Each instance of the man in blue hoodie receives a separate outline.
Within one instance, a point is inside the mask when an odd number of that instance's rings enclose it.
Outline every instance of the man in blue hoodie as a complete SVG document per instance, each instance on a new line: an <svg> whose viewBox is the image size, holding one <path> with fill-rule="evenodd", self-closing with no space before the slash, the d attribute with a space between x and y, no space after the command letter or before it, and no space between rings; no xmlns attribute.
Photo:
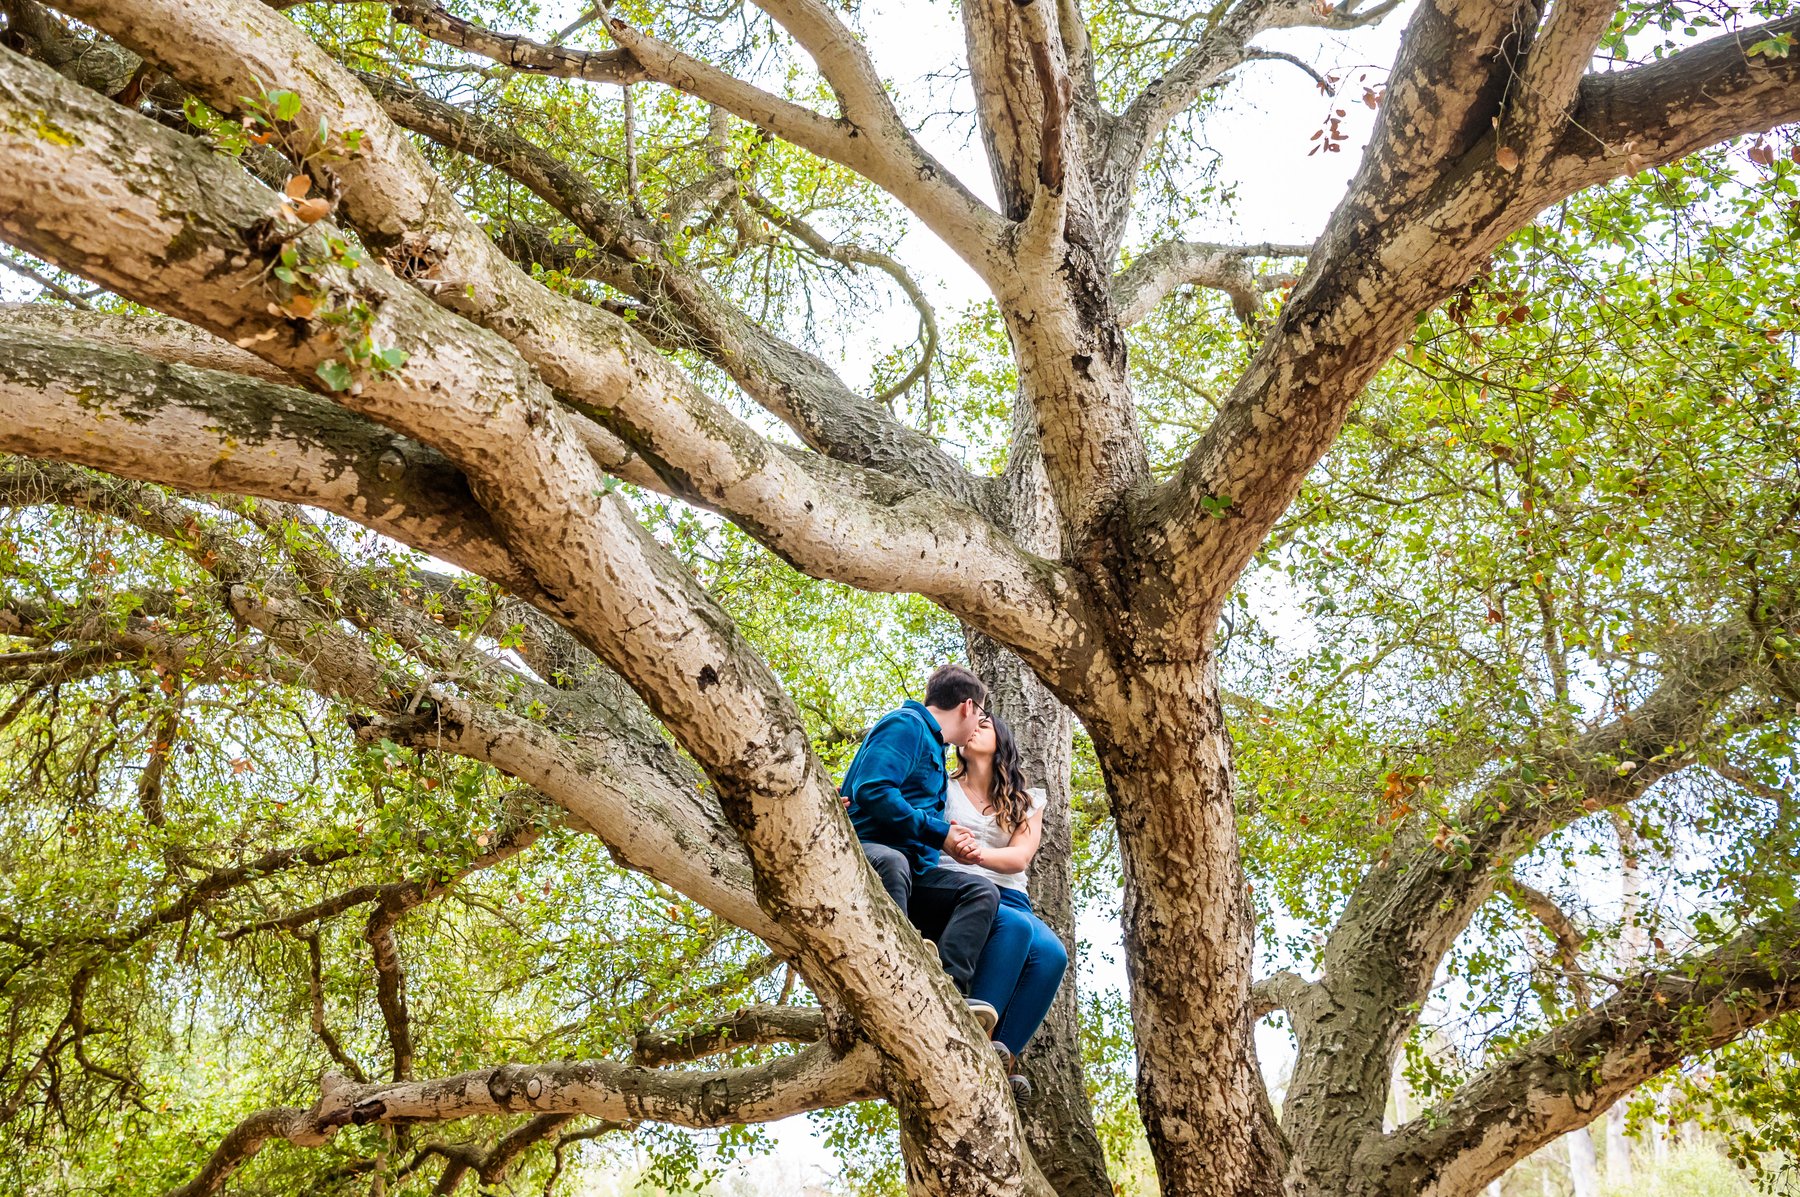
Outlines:
<svg viewBox="0 0 1800 1197"><path fill-rule="evenodd" d="M864 738L840 788L863 849L888 893L924 935L936 940L941 961L960 991L967 995L975 965L989 935L998 905L998 892L991 879L937 867L941 852L954 851L952 826L944 817L948 775L945 762L946 744L965 745L977 732L988 696L987 686L968 669L950 664L935 671L928 681L923 703L912 700L881 718ZM993 1008L971 1001L979 1018L991 1020Z"/></svg>

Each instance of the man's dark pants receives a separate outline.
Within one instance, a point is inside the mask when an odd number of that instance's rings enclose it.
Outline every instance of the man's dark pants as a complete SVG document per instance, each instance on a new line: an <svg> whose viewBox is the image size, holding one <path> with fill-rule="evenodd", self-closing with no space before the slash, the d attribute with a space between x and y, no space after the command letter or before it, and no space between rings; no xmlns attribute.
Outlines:
<svg viewBox="0 0 1800 1197"><path fill-rule="evenodd" d="M889 895L925 937L936 941L943 966L961 993L968 994L975 966L991 930L999 903L998 888L990 879L969 873L938 867L916 876L906 855L895 848L864 841L861 846Z"/></svg>

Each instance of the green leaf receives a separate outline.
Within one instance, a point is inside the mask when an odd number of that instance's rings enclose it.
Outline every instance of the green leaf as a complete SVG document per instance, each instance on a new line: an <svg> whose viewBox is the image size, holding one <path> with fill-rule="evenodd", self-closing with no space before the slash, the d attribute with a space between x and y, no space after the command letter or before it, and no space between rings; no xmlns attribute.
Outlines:
<svg viewBox="0 0 1800 1197"><path fill-rule="evenodd" d="M331 391L338 392L346 390L352 385L353 377L350 368L344 363L332 358L320 364L316 369L317 375Z"/></svg>
<svg viewBox="0 0 1800 1197"><path fill-rule="evenodd" d="M302 102L300 97L294 92L283 90L270 93L267 98L270 107L277 120L292 121L300 110Z"/></svg>
<svg viewBox="0 0 1800 1197"><path fill-rule="evenodd" d="M1751 45L1746 52L1750 57L1760 55L1771 58L1787 58L1795 40L1794 35L1783 32L1762 40Z"/></svg>

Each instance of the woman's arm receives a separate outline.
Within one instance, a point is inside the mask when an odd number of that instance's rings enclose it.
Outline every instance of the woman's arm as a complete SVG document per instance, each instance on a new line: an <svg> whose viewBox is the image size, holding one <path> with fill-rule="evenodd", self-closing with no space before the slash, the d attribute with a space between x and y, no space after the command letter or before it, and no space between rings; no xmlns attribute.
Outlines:
<svg viewBox="0 0 1800 1197"><path fill-rule="evenodd" d="M971 862L997 873L1014 874L1024 872L1029 866L1041 842L1042 810L1030 816L1015 829L1007 846L1003 848L983 848L978 860Z"/></svg>

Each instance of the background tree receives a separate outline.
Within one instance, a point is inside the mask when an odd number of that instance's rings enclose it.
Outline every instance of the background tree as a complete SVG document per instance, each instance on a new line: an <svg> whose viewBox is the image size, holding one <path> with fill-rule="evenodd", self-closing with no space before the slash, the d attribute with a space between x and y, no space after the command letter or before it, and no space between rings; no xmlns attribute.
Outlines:
<svg viewBox="0 0 1800 1197"><path fill-rule="evenodd" d="M112 713L149 728L136 820L168 826L167 777L187 684L275 680L347 705L368 778L333 778L298 843L269 826L157 833L158 870L132 870L139 921L105 931L33 898L48 920L7 940L40 997L21 1007L8 1106L64 1118L64 1069L76 1068L89 1125L142 1082L92 1052L94 981L176 925L179 964L197 912L278 940L304 969L317 1046L340 1065L313 1102L256 1112L226 1133L187 1191L213 1191L272 1137L347 1153L340 1170L499 1176L532 1144L634 1121L730 1126L879 1095L894 1108L914 1192L1108 1191L1065 1000L1032 1064L1046 1098L1023 1126L985 1043L862 863L812 739L835 726L830 703L788 687L732 616L767 620L770 588L734 605L731 573L707 559L716 513L799 571L860 589L921 595L960 620L1053 792L1048 838L1067 843L1071 711L1092 748L1118 853L1140 1113L1163 1192L1468 1192L1665 1069L1785 1013L1794 948L1789 903L1740 904L1674 957L1523 1027L1418 1120L1383 1129L1392 1072L1453 949L1498 893L1542 911L1516 866L1537 844L1780 721L1789 605L1780 481L1735 506L1646 502L1710 413L1695 396L1645 442L1630 371L1616 394L1579 372L1594 345L1635 349L1627 323L1591 328L1530 303L1532 276L1471 286L1509 237L1568 195L1800 117L1786 6L1759 5L1754 24L1692 5L1422 3L1411 15L1358 177L1313 246L1130 242L1136 229L1182 228L1191 199L1138 185L1193 169L1183 123L1275 27L1379 22L1399 5L1238 2L1191 14L977 2L961 11L992 204L926 151L843 16L805 1L721 14L610 10L538 39L512 31L524 13L221 4L11 1L0 73L0 234L47 265L102 287L105 313L9 313L1 431L21 505L66 507L166 545L97 588L20 552L56 581L18 599L20 760L115 822L118 786L99 774ZM735 1072L632 1071L578 1027L536 1058L596 1052L580 1064L499 1065L447 1048L421 1072L398 928L450 893L474 893L557 825L597 835L619 864L698 903L804 979L820 1012L794 1015L753 945L672 905L722 989L771 999L718 1032L633 1039L639 1059L664 1063L751 1041L811 1042ZM1268 825L1240 802L1220 690L1220 624L1240 575L1270 538L1300 582L1317 581L1325 552L1440 575L1421 599L1372 590L1333 631L1360 652L1405 609L1418 633L1353 672L1405 667L1456 696L1442 712L1395 705L1326 748L1381 785L1375 824L1325 800L1316 867L1290 885L1327 923L1312 982L1281 972L1254 986L1256 888L1243 851ZM814 353L803 295L820 274L875 270L916 303L922 293L894 254L858 239L897 220L896 204L961 258L995 298L972 368L1008 387L991 456L948 454L930 366L941 332L922 306L917 340L856 388ZM1211 410L1144 436L1189 360L1129 352L1131 330L1188 285L1223 289L1249 331L1209 346ZM1443 345L1421 340L1410 359L1441 391L1377 387L1343 466L1381 478L1386 501L1288 508L1395 347L1445 299ZM321 929L361 909L387 1081L331 1031ZM1732 407L1774 418L1790 380L1792 309L1728 345ZM1446 412L1470 421L1482 447L1409 523L1392 505ZM361 851L389 759L455 796ZM1475 403L1495 340L1459 345L1471 316L1534 338L1502 410ZM1252 1023L1273 1008L1292 1019L1299 1054L1278 1121L1255 1059ZM64 709L62 686L124 662L161 664L162 684ZM1336 644L1288 674L1327 727L1347 654ZM418 1123L531 1114L489 1144L418 1143ZM334 513L486 581L437 574L285 504ZM1677 312L1723 305L1718 263L1667 271ZM1495 519L1516 504L1514 542L1462 557L1449 520ZM1631 550L1692 534L1689 574L1640 574ZM1048 917L1069 929L1069 863L1052 858L1033 881ZM1249 261L1305 257L1305 269L1277 301ZM1252 747L1258 791L1282 778L1280 738ZM630 982L634 1001L686 1003L661 972ZM1773 197L1792 190L1791 167L1756 143ZM1605 593L1561 555L1580 542L1615 592ZM1725 463L1761 444L1709 424ZM1613 437L1632 468L1579 455ZM194 808L238 810L226 780ZM1646 63L1592 72L1596 51ZM980 355L1004 334L1011 369ZM1266 686L1257 712L1287 731Z"/></svg>

